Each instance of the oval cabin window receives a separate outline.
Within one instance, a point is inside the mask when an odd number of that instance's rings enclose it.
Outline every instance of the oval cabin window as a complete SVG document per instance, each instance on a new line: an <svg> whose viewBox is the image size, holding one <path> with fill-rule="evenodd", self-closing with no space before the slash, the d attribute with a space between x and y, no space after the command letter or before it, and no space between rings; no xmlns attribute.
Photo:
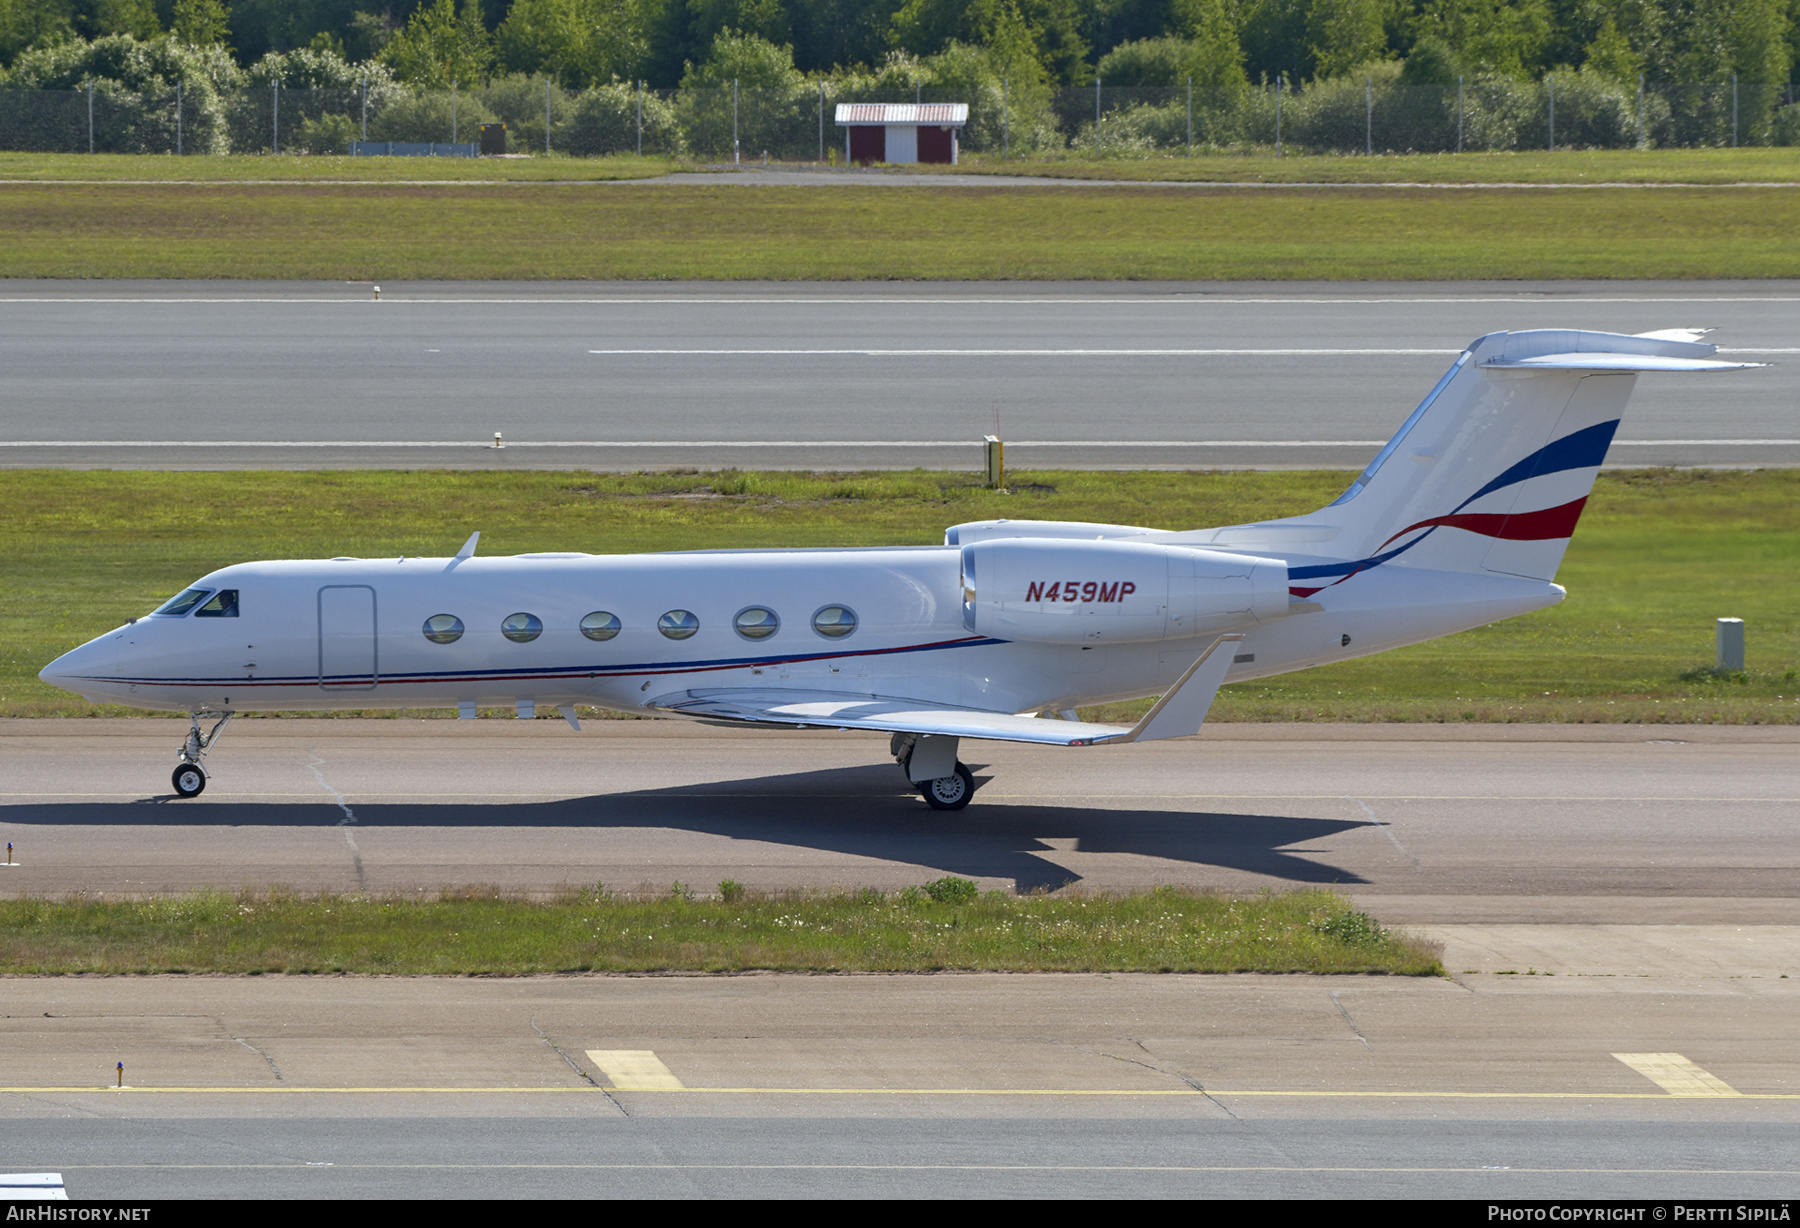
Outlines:
<svg viewBox="0 0 1800 1228"><path fill-rule="evenodd" d="M541 635L543 627L539 618L531 613L520 612L506 616L501 625L502 634L510 641L520 643L533 641Z"/></svg>
<svg viewBox="0 0 1800 1228"><path fill-rule="evenodd" d="M773 611L765 607L752 606L740 611L734 618L734 628L741 637L754 641L767 639L778 631L780 624L780 619Z"/></svg>
<svg viewBox="0 0 1800 1228"><path fill-rule="evenodd" d="M452 615L439 613L426 619L423 625L423 634L431 643L448 644L457 641L464 634L464 625L460 619Z"/></svg>
<svg viewBox="0 0 1800 1228"><path fill-rule="evenodd" d="M673 610L662 615L658 621L658 629L663 636L675 640L681 640L692 637L699 629L699 620L692 612L684 610Z"/></svg>
<svg viewBox="0 0 1800 1228"><path fill-rule="evenodd" d="M596 641L607 641L618 635L621 629L621 623L616 615L605 611L597 611L584 616L579 625L581 633L588 639Z"/></svg>
<svg viewBox="0 0 1800 1228"><path fill-rule="evenodd" d="M812 624L815 631L821 635L833 639L846 637L855 631L858 625L857 615L850 608L840 605L829 605L819 610L813 617Z"/></svg>

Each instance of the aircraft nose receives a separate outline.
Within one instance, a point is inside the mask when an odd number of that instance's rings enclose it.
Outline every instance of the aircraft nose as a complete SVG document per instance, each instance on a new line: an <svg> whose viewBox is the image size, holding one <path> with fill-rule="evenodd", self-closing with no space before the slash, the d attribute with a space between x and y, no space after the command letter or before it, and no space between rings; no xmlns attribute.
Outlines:
<svg viewBox="0 0 1800 1228"><path fill-rule="evenodd" d="M113 636L109 634L73 649L52 661L38 674L41 681L60 689L78 691L77 682L113 675L116 671L118 648Z"/></svg>

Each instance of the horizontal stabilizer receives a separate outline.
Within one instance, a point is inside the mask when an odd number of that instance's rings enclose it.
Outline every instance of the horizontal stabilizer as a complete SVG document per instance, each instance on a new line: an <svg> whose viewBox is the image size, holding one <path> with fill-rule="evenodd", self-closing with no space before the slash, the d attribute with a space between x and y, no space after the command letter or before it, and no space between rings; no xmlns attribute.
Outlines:
<svg viewBox="0 0 1800 1228"><path fill-rule="evenodd" d="M1477 364L1484 369L1543 371L1549 370L1635 372L1701 372L1748 369L1768 364L1663 355L1593 352L1538 355L1515 359L1496 357Z"/></svg>

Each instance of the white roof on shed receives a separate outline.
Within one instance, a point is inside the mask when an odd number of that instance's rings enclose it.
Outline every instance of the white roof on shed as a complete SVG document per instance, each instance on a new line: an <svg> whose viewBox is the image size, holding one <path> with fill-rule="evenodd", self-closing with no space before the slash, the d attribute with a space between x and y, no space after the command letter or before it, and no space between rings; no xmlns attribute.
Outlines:
<svg viewBox="0 0 1800 1228"><path fill-rule="evenodd" d="M960 127L967 124L969 104L959 103L908 104L841 103L836 105L835 122L840 126L881 125L927 125Z"/></svg>

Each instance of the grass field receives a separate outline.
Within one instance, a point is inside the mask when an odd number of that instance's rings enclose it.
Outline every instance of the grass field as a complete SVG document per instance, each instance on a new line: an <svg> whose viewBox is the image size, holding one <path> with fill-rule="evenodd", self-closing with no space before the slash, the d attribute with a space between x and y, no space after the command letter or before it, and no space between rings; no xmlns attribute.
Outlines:
<svg viewBox="0 0 1800 1228"><path fill-rule="evenodd" d="M622 898L596 887L547 902L509 899L477 890L434 899L212 893L133 901L0 899L0 974L276 973L450 975L688 971L921 972L937 970L1382 973L1442 975L1436 950L1386 930L1333 892L1315 890L1239 898L1167 888L1131 896L977 894L971 881L948 878L900 892L754 894L724 882L720 897L699 898L679 882L658 898Z"/></svg>
<svg viewBox="0 0 1800 1228"><path fill-rule="evenodd" d="M912 173L1187 182L1296 183L1478 183L1485 184L1606 183L1718 185L1746 183L1800 183L1800 148L1587 151L1349 156L1275 156L1272 151L1084 159L1068 155L1035 155L1027 159L964 153L959 167L921 166L906 168ZM0 182L206 182L210 183L346 181L376 183L403 181L496 183L597 182L653 177L673 171L725 169L689 159L623 155L600 158L550 156L498 159L370 158L252 155L174 158L165 155L51 154L0 152ZM814 164L796 164L793 169L819 169Z"/></svg>
<svg viewBox="0 0 1800 1228"><path fill-rule="evenodd" d="M187 473L19 470L0 476L0 716L118 715L41 684L35 673L60 652L148 610L209 569L250 558L448 555L476 528L485 554L549 550L646 551L702 547L935 544L950 523L995 517L1071 519L1189 528L1299 514L1339 494L1347 476L1338 472L1133 473L1019 472L1010 495L984 490L973 473L739 473L636 474L364 471ZM1558 579L1571 595L1556 608L1397 652L1224 689L1214 720L1800 722L1800 471L1646 471L1603 472ZM1721 678L1711 674L1713 618L1742 616L1749 627L1749 671ZM1122 705L1085 714L1119 720L1136 709Z"/></svg>
<svg viewBox="0 0 1800 1228"><path fill-rule="evenodd" d="M1752 183L1800 184L1800 147L1674 150L1606 150L1352 156L1274 156L1271 150L1252 154L1154 155L1097 159L1057 156L1015 160L967 154L955 173L975 175L1029 175L1079 179L1117 179L1146 181L1271 183L1584 184L1607 183L1717 185ZM927 173L943 168L918 168Z"/></svg>
<svg viewBox="0 0 1800 1228"><path fill-rule="evenodd" d="M1775 278L1800 276L1800 192L1790 188L1431 188L933 187L665 186L624 184L407 186L297 184L290 186L0 183L0 278L249 278L363 281L494 279L1378 280Z"/></svg>
<svg viewBox="0 0 1800 1228"><path fill-rule="evenodd" d="M621 155L602 158L546 157L502 158L350 157L291 155L190 156L107 154L56 154L0 152L0 181L140 183L350 182L361 183L425 182L492 183L601 182L652 177L691 167L686 161L654 156Z"/></svg>

